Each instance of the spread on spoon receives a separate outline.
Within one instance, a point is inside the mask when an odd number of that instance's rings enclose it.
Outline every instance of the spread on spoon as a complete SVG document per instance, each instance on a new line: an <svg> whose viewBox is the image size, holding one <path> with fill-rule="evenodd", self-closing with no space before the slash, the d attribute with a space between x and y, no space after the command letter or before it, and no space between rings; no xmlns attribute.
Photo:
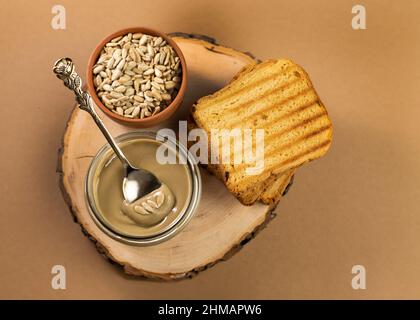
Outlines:
<svg viewBox="0 0 420 320"><path fill-rule="evenodd" d="M121 211L132 220L140 225L147 227L152 226L162 221L171 211L175 203L175 199L173 194L169 188L163 183L159 188L155 190L151 193L131 203L126 200L123 201Z"/></svg>

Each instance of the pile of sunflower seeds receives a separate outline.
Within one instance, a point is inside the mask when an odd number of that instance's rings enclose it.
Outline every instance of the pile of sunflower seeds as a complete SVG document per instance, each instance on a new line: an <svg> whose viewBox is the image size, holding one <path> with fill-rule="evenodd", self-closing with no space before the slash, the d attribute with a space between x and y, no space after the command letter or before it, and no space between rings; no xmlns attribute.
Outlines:
<svg viewBox="0 0 420 320"><path fill-rule="evenodd" d="M94 83L98 96L106 107L115 113L128 118L145 118L156 114L165 109L173 100L177 94L181 84L182 70L180 59L172 47L162 38L139 33L129 33L129 34L115 38L105 45L100 54L97 62L93 67Z"/></svg>

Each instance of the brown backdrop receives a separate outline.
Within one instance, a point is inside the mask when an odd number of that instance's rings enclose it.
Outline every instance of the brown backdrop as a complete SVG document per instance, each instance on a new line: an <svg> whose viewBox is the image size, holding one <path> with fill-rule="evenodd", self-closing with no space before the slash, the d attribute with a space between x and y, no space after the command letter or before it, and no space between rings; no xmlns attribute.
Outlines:
<svg viewBox="0 0 420 320"><path fill-rule="evenodd" d="M186 298L420 298L420 187L419 106L420 62L419 26L420 3L416 1L359 1L367 8L367 30L353 31L350 24L353 1L118 1L62 1L67 11L67 30L56 31L51 28L51 8L56 1L3 1L0 13L0 78L1 84L0 161L0 298ZM278 207L278 217L237 255L190 280L172 283L146 281L126 276L116 267L106 262L73 222L59 192L55 170L57 151L66 121L73 105L73 96L52 74L51 67L56 57L72 56L81 71L85 69L89 53L101 38L115 30L136 25L150 26L167 32L178 31L201 33L215 37L220 43L245 51L252 51L258 58L290 57L306 68L329 111L335 127L335 139L328 156L299 170L292 190ZM67 269L67 289L62 291L51 290L51 266L62 263ZM355 291L351 286L351 267L358 263L367 268L367 289Z"/></svg>

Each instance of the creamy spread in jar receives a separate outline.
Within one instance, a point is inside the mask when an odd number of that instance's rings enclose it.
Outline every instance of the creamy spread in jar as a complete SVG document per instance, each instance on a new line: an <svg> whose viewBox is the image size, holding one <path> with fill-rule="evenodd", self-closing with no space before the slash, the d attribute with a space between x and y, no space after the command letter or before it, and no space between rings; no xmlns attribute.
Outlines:
<svg viewBox="0 0 420 320"><path fill-rule="evenodd" d="M123 166L112 150L108 150L97 167L93 179L93 196L102 221L106 226L121 235L136 238L151 237L170 229L181 218L191 199L191 174L187 166L181 161L176 161L176 164L160 164L156 159L156 152L161 143L155 140L144 138L139 138L120 143L123 152L133 165L153 172L162 183L161 187L149 194L131 203L124 200L122 189L122 183L124 176ZM168 152L173 152L175 157L180 157L175 148L168 148Z"/></svg>

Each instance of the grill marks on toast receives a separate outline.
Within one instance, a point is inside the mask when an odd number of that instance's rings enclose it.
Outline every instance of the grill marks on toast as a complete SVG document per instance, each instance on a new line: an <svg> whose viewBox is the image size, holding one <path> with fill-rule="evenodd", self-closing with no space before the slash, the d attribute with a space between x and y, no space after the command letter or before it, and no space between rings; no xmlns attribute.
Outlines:
<svg viewBox="0 0 420 320"><path fill-rule="evenodd" d="M277 111L282 112L283 106L289 102L293 101L309 93L313 94L313 89L311 85L302 81L301 79L295 78L293 80L275 87L269 91L265 92L249 101L229 110L232 112L240 110L233 123L226 124L231 128L242 121L250 118L254 119L258 116L277 108ZM248 114L247 109L250 106L255 106L255 110Z"/></svg>
<svg viewBox="0 0 420 320"><path fill-rule="evenodd" d="M211 96L200 99L196 104L200 104L200 112L203 116L208 117L214 121L219 120L219 114L226 112L231 114L236 113L240 115L250 106L257 104L261 100L266 100L269 98L274 96L283 90L288 90L297 89L291 86L300 82L298 77L282 73L280 74L274 74L260 79L250 85L243 88L242 87L233 93L227 94L225 95L219 92ZM264 88L262 85L268 81L272 84L268 88ZM244 96L248 97L252 95L254 99L244 98ZM242 95L236 92L243 92ZM299 70L295 66L293 69ZM241 81L239 79L232 82Z"/></svg>
<svg viewBox="0 0 420 320"><path fill-rule="evenodd" d="M309 119L307 118L298 123L293 126L285 127L282 129L275 126L276 123L298 115L304 113L308 109L309 109L319 102L319 100L313 100L298 107L294 109L292 109L276 118L271 119L268 121L261 121L256 128L271 128L269 129L265 129L266 133L268 130L269 134L265 134L265 142L269 141L272 137L277 137L286 132L297 128L308 123L313 120L315 120L323 116L327 116L326 112L322 111L321 110L321 114L318 114ZM244 123L243 128L248 128L251 126L247 126L247 123ZM252 147L255 147L256 142L254 138L253 142ZM279 129L281 131L275 131ZM272 132L272 134L269 133Z"/></svg>
<svg viewBox="0 0 420 320"><path fill-rule="evenodd" d="M276 153L284 151L295 144L302 142L308 139L313 138L323 133L331 128L331 126L329 125L325 125L321 127L302 136L295 140L289 142L285 144L280 145L280 147L278 148L273 149L268 152L265 153L265 157L269 157ZM323 116L325 116L325 114L321 114L316 116L309 119L305 120L305 123L302 123L296 126L297 127L295 128L300 127L315 121ZM279 136L280 136L287 133L287 129L285 131L280 133ZM274 137L271 137L272 141Z"/></svg>
<svg viewBox="0 0 420 320"><path fill-rule="evenodd" d="M317 120L322 124L324 122L329 123L328 116L324 108L320 105L318 97L310 82L299 73L298 77L295 72L302 71L297 67L288 67L281 74L292 72L296 77L282 77L291 81L281 83L271 89L262 92L252 98L230 107L227 111L223 118L223 128L231 129L240 127L244 128L257 127L251 122L258 118L258 127L265 128L272 133L265 137L265 157L270 163L270 157L276 154L283 155L290 148L311 138L318 136L331 128L331 125L323 126L321 132L316 128L310 128L308 133L305 127L309 124L318 125ZM269 119L260 116L268 112L273 108L277 109L281 115ZM281 141L280 145L270 144L286 135L293 135L290 137L286 137L285 142ZM245 169L247 165L234 166L237 171L241 171ZM247 112L252 105L254 107L251 112ZM219 108L219 104L214 104L215 108ZM231 158L233 158L233 151L231 147ZM217 116L218 118L220 110L217 109ZM223 100L219 100L219 103L224 104ZM254 139L252 148L256 145ZM308 112L309 109L313 109L313 112ZM280 126L275 125L280 122ZM238 109L240 112L235 114Z"/></svg>
<svg viewBox="0 0 420 320"><path fill-rule="evenodd" d="M307 150L303 151L300 153L289 159L284 160L283 162L277 165L274 165L266 169L271 170L275 172L280 168L285 165L292 164L298 160L302 158L311 154L315 154L316 153L322 149L328 148L331 142L331 140L327 140L323 142L322 142ZM291 165L291 167L296 167L295 165Z"/></svg>
<svg viewBox="0 0 420 320"><path fill-rule="evenodd" d="M243 124L262 116L266 113L270 113L271 110L275 109L281 113L284 108L285 112L289 107L282 108L290 102L294 103L301 98L305 98L307 95L311 96L314 100L318 98L310 83L296 77L289 81L284 83L280 83L272 88L259 92L255 95L254 91L250 88L249 95L253 95L253 98L249 98L242 102L233 101L233 105L227 102L222 102L213 105L213 111L208 108L203 111L200 105L200 113L214 122L221 124L216 126L225 129L230 129L238 127L244 127Z"/></svg>
<svg viewBox="0 0 420 320"><path fill-rule="evenodd" d="M313 140L316 140L320 138L320 136L328 136L328 133L331 128L331 125L325 125L313 131L306 134L295 140L282 145L278 148L273 149L268 152L264 155L267 160L276 155L274 154L287 152L292 147L300 144L304 142L309 142ZM303 158L307 155L313 153L319 149L319 148L314 149L310 148L309 150L313 150L308 153L302 152L295 156L293 161L284 160L281 164L286 165L294 161L300 162L304 162ZM320 140L323 141L328 145L332 142L329 138L325 138ZM269 165L265 167L265 171L274 169ZM324 146L322 142L320 149ZM281 166L276 166L274 167L278 168ZM301 156L297 155L301 154Z"/></svg>
<svg viewBox="0 0 420 320"><path fill-rule="evenodd" d="M264 141L266 145L265 150L265 157L268 157L280 151L284 151L289 147L297 143L304 141L321 133L331 128L331 125L325 125L321 127L303 135L294 140L291 140L287 143L281 144L273 148L269 148L267 151L267 147L270 146L270 142L282 136L287 135L290 131L298 129L312 123L316 122L327 115L325 112L322 112L304 120L290 127L288 127L282 130L265 137L265 141ZM255 146L255 138L253 142L253 146Z"/></svg>
<svg viewBox="0 0 420 320"><path fill-rule="evenodd" d="M316 137L322 134L328 133L331 128L331 124L324 124L326 119L328 120L326 112L322 112L303 120L291 126L285 128L280 131L274 131L272 134L265 137L265 144L264 157L266 162L269 162L270 158L280 154L286 153L292 146L297 146L303 142L307 142L311 139ZM277 139L281 141L281 137L286 135L293 131L306 126L312 124L314 128L310 131L306 132L303 131L301 135L297 135L295 139L276 145L270 143ZM236 170L244 170L248 165L243 163L243 164L236 166ZM252 147L255 148L255 140L254 138ZM248 149L243 149L245 153ZM231 158L233 154L231 151ZM267 168L263 171L267 171Z"/></svg>
<svg viewBox="0 0 420 320"><path fill-rule="evenodd" d="M230 90L229 86L224 87L212 95L206 96L197 101L200 103L200 110L203 111L216 104L218 109L223 109L223 107L228 107L239 100L237 99L254 89L261 88L264 83L272 83L286 74L292 69L296 69L296 65L288 61L281 68L282 72L272 72L272 74L267 77L264 72L269 69L275 62L270 60L259 64L256 64L250 67L246 67L242 70L232 80L230 84L238 86L235 90ZM257 71L263 73L263 76L259 77L256 79L249 79L248 83L245 84L241 83L241 75L252 71ZM211 103L207 104L205 103L210 101Z"/></svg>
<svg viewBox="0 0 420 320"><path fill-rule="evenodd" d="M244 169L254 164L242 164L238 165L226 164L217 165L221 171L228 173L228 179L223 179L228 189L237 196L240 201L245 204L251 204L259 198L265 202L274 199L274 192L263 199L263 194L276 180L273 175L287 174L291 175L296 168L306 162L322 156L329 148L332 138L332 126L326 110L319 98L306 72L299 66L288 60L278 60L250 66L241 71L228 86L217 92L198 101L193 116L197 124L209 133L211 129L256 129L260 128L265 130L265 137L264 158L265 164L263 172L256 176L247 175ZM231 159L234 159L233 154L234 150L231 146ZM255 151L255 136L252 147Z"/></svg>
<svg viewBox="0 0 420 320"><path fill-rule="evenodd" d="M306 138L310 138L319 133L316 131L307 133L301 137L297 136L297 139L291 140L285 144L278 146L273 150L271 143L273 140L278 139L282 136L310 124L316 125L317 120L321 120L321 124L324 122L329 122L326 111L322 108L314 109L314 106L319 104L319 100L314 91L309 88L299 93L294 97L300 97L303 92L311 92L313 98L315 99L301 105L293 105L285 112L274 118L267 118L267 120L261 120L257 127L266 128L265 143L265 158L269 157L274 153L278 153L279 151L283 151L296 143L303 142ZM290 121L289 125L280 127L275 125L277 122L284 123L288 120ZM253 126L246 121L241 123L243 128L249 128ZM312 108L318 113L307 113L307 110ZM237 170L247 166L244 164L242 165L236 166ZM255 148L256 139L253 139L252 147ZM233 158L233 148L231 148L231 158ZM328 130L332 126L327 126L324 130ZM292 96L289 101L293 100ZM269 132L267 136L267 131Z"/></svg>
<svg viewBox="0 0 420 320"><path fill-rule="evenodd" d="M236 110L240 110L240 112L233 116L233 120L224 124L227 129L234 128L244 121L251 118L255 119L255 117L263 114L269 111L273 106L273 102L269 100L275 97L277 93L287 89L291 90L292 85L299 82L295 80L278 88L271 90L267 93L257 97L245 102L238 106L229 110L230 111L235 112ZM280 105L284 104L301 96L311 91L311 88L307 88L295 94L280 101L276 101L275 103ZM266 101L267 106L251 113L250 115L243 111L246 110L251 106L254 106L258 104L262 104Z"/></svg>
<svg viewBox="0 0 420 320"><path fill-rule="evenodd" d="M262 123L258 123L260 124L256 127L270 127L274 125L278 122L285 120L288 118L292 117L299 113L303 112L309 109L319 102L317 101L320 101L316 99L308 102L294 109L292 109L287 112L276 118L270 119L269 121L265 121Z"/></svg>
<svg viewBox="0 0 420 320"><path fill-rule="evenodd" d="M257 197L252 199L255 201L259 199L266 205L273 205L277 203L283 195L286 188L294 175L295 169L292 169L282 174L274 174L269 176L269 179L264 180L264 187L261 192L258 192L258 188L254 187L254 191ZM221 181L225 181L228 179L222 175L224 172L220 166L213 164L209 164L205 165L207 170ZM191 116L188 121L188 130L196 129L197 125ZM252 204L252 201L249 203ZM249 198L246 199L250 200Z"/></svg>

